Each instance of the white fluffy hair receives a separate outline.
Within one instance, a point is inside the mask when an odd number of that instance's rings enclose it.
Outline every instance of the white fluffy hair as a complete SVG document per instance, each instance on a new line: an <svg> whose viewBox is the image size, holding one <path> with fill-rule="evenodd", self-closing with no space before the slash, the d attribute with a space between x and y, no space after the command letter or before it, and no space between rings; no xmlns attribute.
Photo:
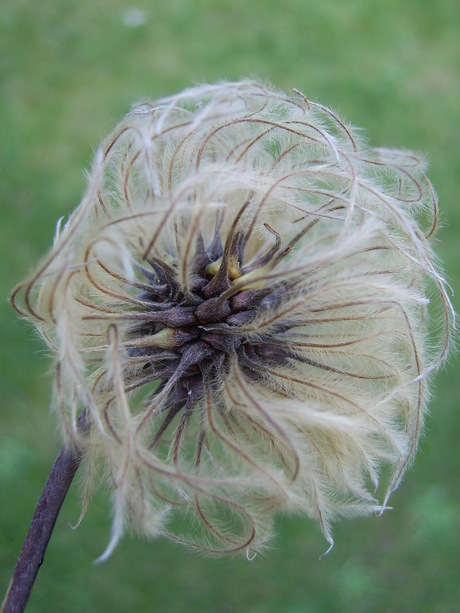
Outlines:
<svg viewBox="0 0 460 613"><path fill-rule="evenodd" d="M422 430L428 400L427 377L446 357L454 315L429 243L437 222L437 201L420 158L412 153L370 148L334 112L295 91L292 97L256 82L244 81L192 88L174 97L136 106L97 152L85 197L62 229L58 228L53 249L31 277L14 290L11 301L21 314L34 321L55 355L57 404L65 438L83 453L87 500L93 484L102 480L112 486L115 510L112 537L104 557L111 553L126 525L149 536L162 535L208 553L257 552L269 538L276 512L302 512L317 520L332 547L331 522L335 517L382 512L414 456ZM84 409L88 428L79 430L76 419ZM379 475L389 475L378 502Z"/></svg>

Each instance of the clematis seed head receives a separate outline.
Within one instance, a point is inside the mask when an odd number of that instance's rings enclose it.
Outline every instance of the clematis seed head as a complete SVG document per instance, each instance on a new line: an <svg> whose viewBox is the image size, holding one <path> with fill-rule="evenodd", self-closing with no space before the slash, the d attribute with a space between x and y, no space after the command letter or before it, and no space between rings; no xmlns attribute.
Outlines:
<svg viewBox="0 0 460 613"><path fill-rule="evenodd" d="M59 223L53 248L31 277L13 291L12 304L36 325L54 354L56 367L56 403L65 440L82 450L87 499L95 483L106 482L113 490L114 514L112 537L103 558L111 553L126 526L151 536L161 535L210 553L257 552L270 537L276 512L303 512L316 520L332 546L331 523L335 517L382 512L413 458L422 431L428 396L428 377L446 357L454 320L445 284L429 244L437 222L437 200L420 158L413 153L371 148L334 112L295 91L292 97L256 82L245 81L192 88L172 97L134 107L97 152L85 196L62 230ZM87 412L88 430L79 431L76 420L83 409Z"/></svg>

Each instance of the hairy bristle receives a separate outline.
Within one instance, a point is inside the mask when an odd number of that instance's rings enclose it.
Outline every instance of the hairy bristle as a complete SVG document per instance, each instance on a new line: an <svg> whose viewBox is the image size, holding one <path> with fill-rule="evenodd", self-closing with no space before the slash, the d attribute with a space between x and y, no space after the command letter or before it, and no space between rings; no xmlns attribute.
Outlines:
<svg viewBox="0 0 460 613"><path fill-rule="evenodd" d="M442 275L438 271L429 241L437 222L437 201L420 159L410 152L371 149L335 113L295 91L292 97L255 82L243 82L193 88L171 98L135 107L98 151L85 197L57 236L51 252L32 277L16 288L11 299L18 312L33 320L56 355L56 399L65 437L82 449L89 489L97 474L114 487L115 520L107 555L112 551L126 524L149 535L162 535L208 553L258 551L269 537L276 512L304 512L317 520L332 546L331 522L336 516L382 512L416 452L428 399L427 376L437 368L448 352L453 315ZM75 420L86 407L90 426L86 433L78 432ZM376 500L382 468L391 476Z"/></svg>

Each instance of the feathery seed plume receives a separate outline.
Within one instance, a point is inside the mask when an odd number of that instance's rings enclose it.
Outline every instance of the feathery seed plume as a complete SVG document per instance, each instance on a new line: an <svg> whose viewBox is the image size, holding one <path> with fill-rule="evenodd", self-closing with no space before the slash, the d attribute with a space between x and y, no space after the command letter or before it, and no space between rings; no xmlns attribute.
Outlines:
<svg viewBox="0 0 460 613"><path fill-rule="evenodd" d="M296 92L291 97L253 81L196 87L169 98L135 107L98 151L85 197L63 228L58 227L53 248L32 277L17 288L11 298L18 312L34 321L54 353L56 364L56 399L65 439L82 450L88 497L94 483L102 479L113 487L114 513L112 537L104 557L112 552L126 525L149 536L161 535L210 553L258 551L270 536L276 512L303 512L316 520L332 546L331 522L335 517L382 512L416 452L428 400L427 377L446 356L453 317L443 278L438 271L429 242L437 221L436 197L419 158L413 153L369 148L334 112ZM381 472L392 468L380 501L375 498ZM77 429L77 418L86 409L88 430Z"/></svg>

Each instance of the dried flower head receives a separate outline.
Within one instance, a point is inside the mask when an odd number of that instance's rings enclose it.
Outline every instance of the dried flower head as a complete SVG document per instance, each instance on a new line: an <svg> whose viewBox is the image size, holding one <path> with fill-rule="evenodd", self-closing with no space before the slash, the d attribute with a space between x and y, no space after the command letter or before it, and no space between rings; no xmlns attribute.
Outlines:
<svg viewBox="0 0 460 613"><path fill-rule="evenodd" d="M11 299L19 312L34 321L56 356L56 397L65 438L82 448L88 493L96 478L110 483L114 493L114 531L105 556L112 551L126 524L148 535L164 535L208 552L257 551L270 535L275 512L304 512L317 520L331 545L330 521L336 516L382 512L415 453L427 403L427 376L446 356L452 317L444 281L435 267L428 240L436 227L437 201L419 158L410 153L369 148L333 112L295 92L292 98L252 81L194 88L173 97L135 107L97 153L86 196L62 230L58 229L53 250L31 278L16 289ZM378 503L375 497L382 468L389 475ZM79 432L76 419L85 407L89 430Z"/></svg>

